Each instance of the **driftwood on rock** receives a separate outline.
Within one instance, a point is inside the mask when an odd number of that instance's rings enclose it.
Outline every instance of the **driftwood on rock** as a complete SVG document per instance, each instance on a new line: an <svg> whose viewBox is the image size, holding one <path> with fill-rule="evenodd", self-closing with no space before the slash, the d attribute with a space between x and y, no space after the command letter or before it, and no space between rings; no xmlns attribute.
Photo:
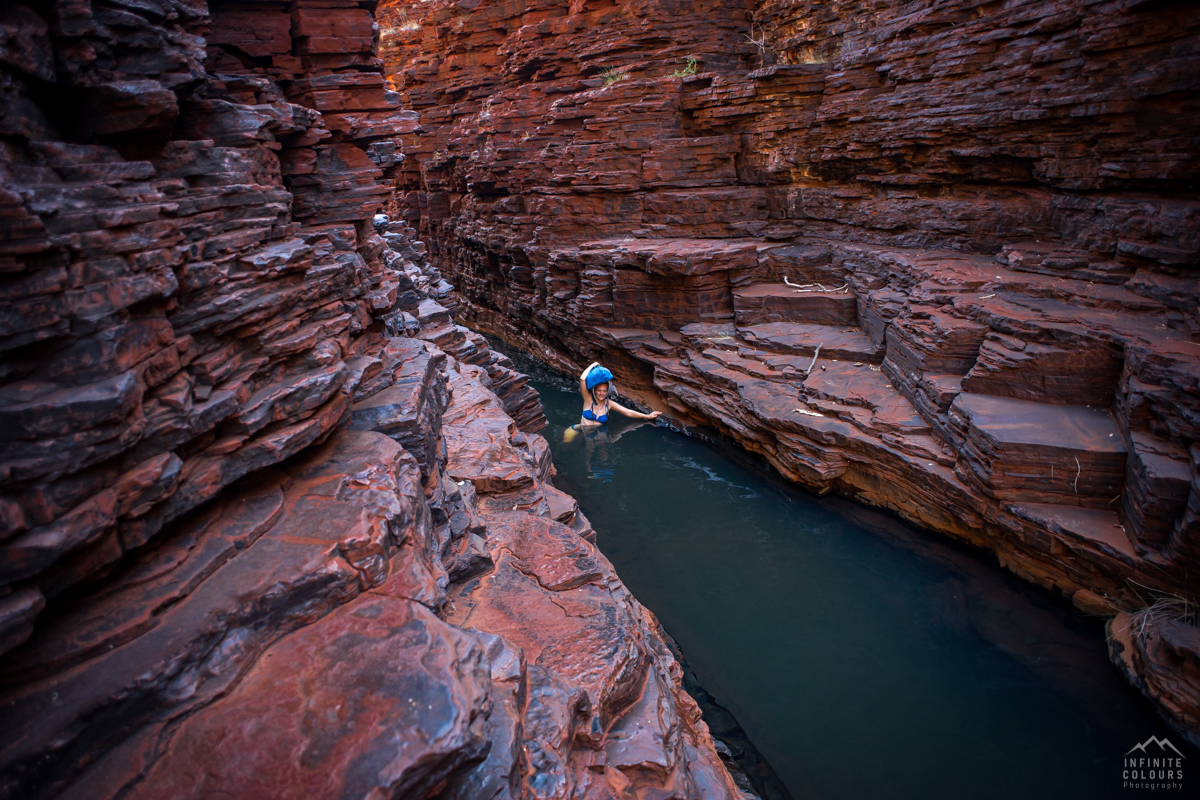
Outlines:
<svg viewBox="0 0 1200 800"><path fill-rule="evenodd" d="M813 355L812 359L805 371L806 375L810 374L814 366L816 365L822 344L819 343L816 348Z"/></svg>

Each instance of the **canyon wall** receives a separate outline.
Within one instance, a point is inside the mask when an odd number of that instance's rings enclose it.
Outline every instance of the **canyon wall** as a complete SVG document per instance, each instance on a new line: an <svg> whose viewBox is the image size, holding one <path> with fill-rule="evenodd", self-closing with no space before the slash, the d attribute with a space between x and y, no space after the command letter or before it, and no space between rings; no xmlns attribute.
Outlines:
<svg viewBox="0 0 1200 800"><path fill-rule="evenodd" d="M384 83L373 1L246 2L189 0L48 0L0 5L0 667L0 795L7 797L612 797L741 797L682 681L666 637L590 542L592 530L572 499L555 489L540 402L508 360L454 321L449 290L408 223L376 213L397 203L394 178L404 162L398 137L417 129L417 118Z"/></svg>
<svg viewBox="0 0 1200 800"><path fill-rule="evenodd" d="M405 156L392 213L418 228L434 263L456 288L461 317L567 369L599 359L616 370L619 386L687 423L714 429L766 457L783 475L816 491L841 493L994 552L1006 569L1070 596L1086 612L1110 615L1197 593L1200 558L1200 283L1200 10L1186 2L885 2L526 0L386 2L380 6L385 73L416 120L400 138ZM1178 633L1169 647L1147 644L1159 618L1150 617L1134 660L1114 636L1114 658L1148 680L1158 671L1192 687L1160 706L1171 721L1200 742L1200 639Z"/></svg>

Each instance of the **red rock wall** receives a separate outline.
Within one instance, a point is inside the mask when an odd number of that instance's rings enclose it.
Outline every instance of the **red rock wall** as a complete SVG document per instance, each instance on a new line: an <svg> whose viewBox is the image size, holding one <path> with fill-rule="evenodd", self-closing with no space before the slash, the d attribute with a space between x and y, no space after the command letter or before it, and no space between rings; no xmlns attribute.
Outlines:
<svg viewBox="0 0 1200 800"><path fill-rule="evenodd" d="M2 12L5 35L19 46L5 49L4 194L3 418L4 422L2 585L15 587L26 609L104 572L167 525L252 471L280 462L321 439L350 416L352 343L396 303L400 279L384 262L386 244L368 222L389 192L383 171L395 168L387 130L352 131L338 109L398 109L398 99L385 90L373 52L371 13L356 3L214 4L211 16L203 3L142 4L58 2L41 9L9 3Z"/></svg>
<svg viewBox="0 0 1200 800"><path fill-rule="evenodd" d="M1200 282L1200 158L1200 10L1184 2L615 2L486 2L381 3L385 71L419 122L403 139L397 214L419 229L434 262L458 290L462 317L569 369L599 358L615 368L623 385L684 420L716 428L766 457L793 481L895 510L910 521L990 548L1005 566L1102 614L1147 603L1146 591L1195 596L1200 559Z"/></svg>
<svg viewBox="0 0 1200 800"><path fill-rule="evenodd" d="M386 67L410 107L420 112L423 135L404 140L420 158L405 174L423 173L431 224L448 204L465 204L453 214L528 250L530 245L617 233L655 236L752 234L778 238L833 234L857 241L995 252L1004 242L1043 236L1086 251L1089 262L1116 261L1108 269L1166 274L1197 259L1195 129L1200 110L1195 94L1197 12L1186 3L812 3L732 2L383 3ZM696 58L696 76L676 78L690 56ZM627 76L603 89L603 70Z"/></svg>
<svg viewBox="0 0 1200 800"><path fill-rule="evenodd" d="M540 403L523 376L434 300L450 292L409 225L375 212L398 203L392 178L403 161L398 139L417 124L381 75L373 1L317 0L278 2L58 0L0 6L0 524L0 795L7 797L266 796L623 797L668 786L686 797L739 797L659 630L587 539L591 530L572 499L554 489ZM561 641L595 643L586 653L562 651ZM563 619L557 602L577 606L581 614Z"/></svg>

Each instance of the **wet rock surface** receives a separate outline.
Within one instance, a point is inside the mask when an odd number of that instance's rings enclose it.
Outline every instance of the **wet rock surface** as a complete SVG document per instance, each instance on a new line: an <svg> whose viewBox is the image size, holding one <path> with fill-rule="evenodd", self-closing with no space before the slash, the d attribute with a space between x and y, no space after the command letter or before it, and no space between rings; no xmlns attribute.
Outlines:
<svg viewBox="0 0 1200 800"><path fill-rule="evenodd" d="M7 797L568 797L739 797L654 622L586 539L595 535L571 498L554 489L541 402L512 363L455 320L455 301L410 224L378 212L397 203L394 176L405 159L401 138L420 124L382 77L374 2L62 2L0 7L0 488L0 795ZM455 619L477 586L504 580L520 564L511 599L492 592L487 600L526 610L515 618ZM549 650L537 630L550 621L563 642L587 636L595 651ZM578 593L595 616L564 616L552 598ZM629 730L647 731L645 742L623 746Z"/></svg>
<svg viewBox="0 0 1200 800"><path fill-rule="evenodd" d="M1196 162L1197 81L1197 12L1181 4L1027 4L985 6L753 3L485 4L433 2L417 6L382 2L385 70L421 126L402 136L407 159L396 175L407 192L393 209L427 241L432 263L453 283L461 319L568 370L598 359L616 371L620 385L682 421L718 431L765 457L785 476L819 492L837 492L994 551L1003 566L1104 615L1146 604L1146 596L1194 596L1199 556L1196 426L1200 381ZM1200 731L1200 716L1163 711L1182 730ZM1137 79L1115 83L1102 77L1114 69Z"/></svg>

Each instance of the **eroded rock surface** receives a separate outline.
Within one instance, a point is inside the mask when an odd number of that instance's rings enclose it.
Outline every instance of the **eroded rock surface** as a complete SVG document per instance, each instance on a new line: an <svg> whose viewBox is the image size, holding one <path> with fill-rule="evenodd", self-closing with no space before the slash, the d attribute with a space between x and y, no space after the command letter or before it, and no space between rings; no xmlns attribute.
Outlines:
<svg viewBox="0 0 1200 800"><path fill-rule="evenodd" d="M906 3L696 2L400 3L381 3L386 71L421 127L401 135L407 159L396 175L408 191L393 208L428 242L432 263L455 285L463 319L570 370L599 358L616 371L620 383L682 420L720 431L768 458L784 475L819 492L837 492L994 551L1007 569L1071 596L1087 611L1114 614L1151 593L1195 597L1200 558L1200 467L1196 423L1200 415L1200 205L1195 197L1200 121L1200 11L1183 3ZM1200 731L1200 717L1167 712L1177 726Z"/></svg>
<svg viewBox="0 0 1200 800"><path fill-rule="evenodd" d="M34 636L4 659L3 727L0 778L8 796L206 797L215 792L251 797L422 796L443 791L462 797L632 797L660 789L673 797L739 797L655 621L626 591L610 565L586 538L591 529L577 508L562 508L549 481L553 469L543 437L519 430L487 383L487 372L439 353L445 393L426 396L440 425L437 454L425 470L396 440L377 432L342 429L310 452L248 482L166 531L132 561L38 625Z"/></svg>
<svg viewBox="0 0 1200 800"><path fill-rule="evenodd" d="M7 797L683 797L740 798L655 623L620 584L573 501L554 488L541 404L525 379L480 336L455 323L453 298L409 224L376 212L396 202L393 178L404 157L399 136L419 126L382 77L373 1L317 0L278 2L60 0L0 6L0 653L0 795ZM460 619L479 583L508 568L514 551L546 580L513 587L528 614ZM538 629L545 623L566 640L587 635L605 648L546 657ZM552 600L574 591L600 616L565 618Z"/></svg>
<svg viewBox="0 0 1200 800"><path fill-rule="evenodd" d="M1155 702L1175 727L1181 730L1193 746L1200 747L1200 738L1190 723L1200 714L1200 628L1180 618L1146 613L1132 615L1123 612L1110 620L1107 627L1110 657L1126 676Z"/></svg>

